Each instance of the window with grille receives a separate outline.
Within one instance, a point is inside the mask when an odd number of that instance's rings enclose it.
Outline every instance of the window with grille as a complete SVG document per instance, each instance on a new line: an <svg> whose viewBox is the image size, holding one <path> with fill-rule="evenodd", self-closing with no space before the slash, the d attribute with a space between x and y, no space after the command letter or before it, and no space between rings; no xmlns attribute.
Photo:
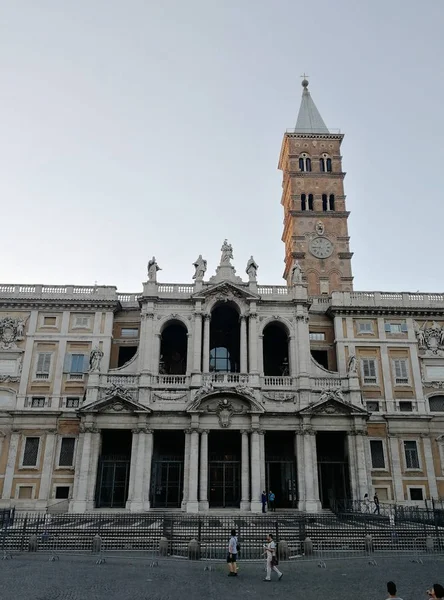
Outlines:
<svg viewBox="0 0 444 600"><path fill-rule="evenodd" d="M55 493L55 498L58 499L67 499L69 498L69 494L70 488L69 486L56 486Z"/></svg>
<svg viewBox="0 0 444 600"><path fill-rule="evenodd" d="M367 410L370 412L379 412L380 410L380 406L378 401L367 401L366 404Z"/></svg>
<svg viewBox="0 0 444 600"><path fill-rule="evenodd" d="M48 379L50 374L51 360L52 353L45 352L43 353L38 353L37 359L36 374L36 379Z"/></svg>
<svg viewBox="0 0 444 600"><path fill-rule="evenodd" d="M399 410L402 412L413 412L413 403L410 401L400 401L399 404Z"/></svg>
<svg viewBox="0 0 444 600"><path fill-rule="evenodd" d="M75 443L75 438L64 437L61 441L59 461L59 466L71 467L73 464L74 453Z"/></svg>
<svg viewBox="0 0 444 600"><path fill-rule="evenodd" d="M420 468L418 452L417 445L416 441L404 441L404 448L406 464L407 469L418 469Z"/></svg>
<svg viewBox="0 0 444 600"><path fill-rule="evenodd" d="M45 397L32 397L31 402L31 407L41 407L39 408L45 407Z"/></svg>
<svg viewBox="0 0 444 600"><path fill-rule="evenodd" d="M429 407L431 412L444 412L444 396L440 395L436 396L434 396L430 398L429 399Z"/></svg>
<svg viewBox="0 0 444 600"><path fill-rule="evenodd" d="M421 501L424 499L423 496L423 488L409 488L410 498L412 500L417 501Z"/></svg>
<svg viewBox="0 0 444 600"><path fill-rule="evenodd" d="M377 384L377 379L376 360L372 358L362 358L360 362L361 362L361 366L363 381L364 385L372 385Z"/></svg>
<svg viewBox="0 0 444 600"><path fill-rule="evenodd" d="M309 335L309 339L313 341L324 341L325 339L325 333L321 332L310 332Z"/></svg>
<svg viewBox="0 0 444 600"><path fill-rule="evenodd" d="M373 325L372 321L367 320L369 321L362 321L358 322L358 333L363 334L369 333L373 333Z"/></svg>
<svg viewBox="0 0 444 600"><path fill-rule="evenodd" d="M409 377L407 359L394 359L393 362L393 367L395 379L395 383L398 385L405 385L409 383Z"/></svg>
<svg viewBox="0 0 444 600"><path fill-rule="evenodd" d="M39 437L27 437L25 441L25 445L22 463L22 466L35 467L37 464L38 455L40 439Z"/></svg>
<svg viewBox="0 0 444 600"><path fill-rule="evenodd" d="M385 462L383 446L383 440L371 440L370 443L372 466L375 469L385 469Z"/></svg>
<svg viewBox="0 0 444 600"><path fill-rule="evenodd" d="M385 332L387 333L394 334L398 334L407 333L408 329L407 328L407 324L403 322L398 322L396 323L385 323Z"/></svg>
<svg viewBox="0 0 444 600"><path fill-rule="evenodd" d="M80 403L80 401L79 397L67 397L66 402L66 407L69 408L78 408Z"/></svg>

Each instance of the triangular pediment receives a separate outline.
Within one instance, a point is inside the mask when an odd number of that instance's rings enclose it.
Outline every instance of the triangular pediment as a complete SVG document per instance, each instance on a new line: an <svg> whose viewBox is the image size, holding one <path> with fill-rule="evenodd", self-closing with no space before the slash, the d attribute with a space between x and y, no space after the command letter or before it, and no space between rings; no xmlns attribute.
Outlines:
<svg viewBox="0 0 444 600"><path fill-rule="evenodd" d="M102 398L82 407L78 412L85 413L117 413L152 413L151 409L142 405L131 397L130 392L116 388L114 390L110 391Z"/></svg>
<svg viewBox="0 0 444 600"><path fill-rule="evenodd" d="M193 294L193 296L191 297L207 299L214 297L222 299L241 298L245 300L258 300L261 298L256 294L252 293L248 288L244 288L229 281L222 281L206 288Z"/></svg>
<svg viewBox="0 0 444 600"><path fill-rule="evenodd" d="M333 391L330 396L319 400L319 401L312 404L297 412L301 415L313 415L350 416L355 415L368 416L368 412L364 409L339 398L334 396Z"/></svg>

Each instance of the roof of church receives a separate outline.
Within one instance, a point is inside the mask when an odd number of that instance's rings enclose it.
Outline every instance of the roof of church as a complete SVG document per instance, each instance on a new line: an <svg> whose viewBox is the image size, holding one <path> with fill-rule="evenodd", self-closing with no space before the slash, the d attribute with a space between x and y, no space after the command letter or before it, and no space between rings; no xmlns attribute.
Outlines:
<svg viewBox="0 0 444 600"><path fill-rule="evenodd" d="M302 98L298 116L295 128L295 133L317 133L328 134L330 133L319 112L308 90L308 81L304 78L302 82L303 89Z"/></svg>

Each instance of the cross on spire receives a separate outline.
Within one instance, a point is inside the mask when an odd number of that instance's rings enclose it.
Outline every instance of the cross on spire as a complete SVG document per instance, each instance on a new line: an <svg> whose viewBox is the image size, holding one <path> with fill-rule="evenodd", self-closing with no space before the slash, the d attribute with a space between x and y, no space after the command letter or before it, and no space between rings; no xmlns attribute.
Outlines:
<svg viewBox="0 0 444 600"><path fill-rule="evenodd" d="M306 79L310 76L308 75L304 73L304 74L300 76L301 78Z"/></svg>

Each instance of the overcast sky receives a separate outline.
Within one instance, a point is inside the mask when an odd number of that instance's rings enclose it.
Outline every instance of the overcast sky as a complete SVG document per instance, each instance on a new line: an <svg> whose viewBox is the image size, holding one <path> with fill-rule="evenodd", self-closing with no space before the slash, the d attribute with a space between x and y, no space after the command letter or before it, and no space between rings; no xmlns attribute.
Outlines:
<svg viewBox="0 0 444 600"><path fill-rule="evenodd" d="M246 261L252 253L260 266L258 276L261 284L283 284L281 174L277 167L283 132L295 124L301 97L301 73L310 74L310 92L327 126L346 133L342 149L353 264L355 290L443 291L443 210L444 1L376 0L369 2L350 0L111 0L19 0L2 3L0 47L0 194L2 205L1 283L116 284L121 292L140 291L149 258L154 254L161 268L159 282L191 282L194 261L200 253L208 260L207 277L214 273L225 236L233 245L236 271L245 278Z"/></svg>

